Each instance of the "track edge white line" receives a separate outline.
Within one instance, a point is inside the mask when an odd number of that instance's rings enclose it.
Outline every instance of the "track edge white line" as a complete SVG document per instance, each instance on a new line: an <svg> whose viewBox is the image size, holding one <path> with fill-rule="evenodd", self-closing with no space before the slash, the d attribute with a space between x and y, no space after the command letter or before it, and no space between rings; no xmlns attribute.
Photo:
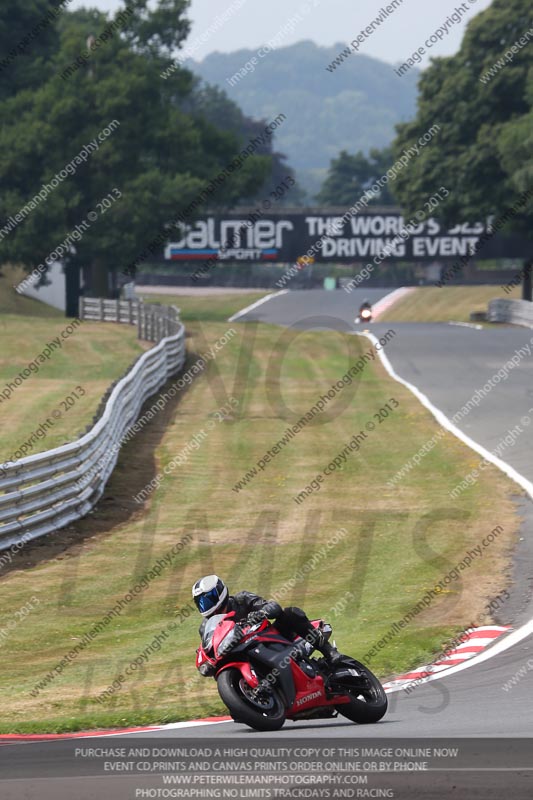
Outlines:
<svg viewBox="0 0 533 800"><path fill-rule="evenodd" d="M256 308L269 300L289 292L289 289L284 289L277 292L269 294L252 304L237 312L228 319L229 322L233 322L238 320L240 318Z"/></svg>
<svg viewBox="0 0 533 800"><path fill-rule="evenodd" d="M485 448L465 434L413 384L399 376L394 369L388 357L380 348L378 354L382 364L391 378L407 388L434 417L440 425L451 433L468 447L484 457L488 461L500 469L512 480L524 489L533 500L533 483L519 473L513 467L491 453ZM453 666L449 670L427 677L420 684L443 678L483 662L508 649L533 633L533 618L519 628L514 630L486 650L461 664ZM375 347L379 342L376 336L369 332L356 332L356 335L369 339ZM401 691L403 687L392 687L389 692Z"/></svg>

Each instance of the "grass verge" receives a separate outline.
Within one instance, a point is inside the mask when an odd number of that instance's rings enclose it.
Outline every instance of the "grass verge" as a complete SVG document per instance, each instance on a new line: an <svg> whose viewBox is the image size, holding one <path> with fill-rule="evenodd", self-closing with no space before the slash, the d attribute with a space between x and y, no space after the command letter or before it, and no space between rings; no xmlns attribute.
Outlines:
<svg viewBox="0 0 533 800"><path fill-rule="evenodd" d="M0 731L59 731L172 721L224 711L213 681L200 678L193 666L200 618L191 608L190 586L200 575L216 571L227 579L233 592L245 588L267 596L283 594L284 605L302 605L311 616L322 615L332 622L340 649L361 658L438 582L497 525L503 531L472 565L376 655L369 664L382 677L426 662L503 588L502 574L518 522L510 496L517 488L495 468L486 469L478 483L452 502L448 493L472 467L477 457L448 433L398 487L387 489L387 481L435 432L435 421L406 389L390 380L377 360L367 365L354 384L343 389L319 419L303 430L239 493L232 488L282 436L370 347L364 339L331 333L289 332L266 324L190 323L189 350L199 353L233 327L237 332L206 371L126 448L96 514L72 527L71 544L61 552L33 560L24 552L0 583L0 628L9 632L2 640L2 707ZM188 542L71 662L62 669L54 668L113 607L180 541ZM292 499L370 422L375 423L361 447L300 506ZM132 502L132 493L167 466L169 473L142 507ZM374 415L393 397L399 406L380 422ZM215 413L233 397L239 402L221 422ZM120 687L107 702L98 703L97 696L114 682ZM13 627L16 612L30 602L34 607ZM181 456L181 466L170 469L174 457ZM42 689L35 689L47 674L52 676ZM117 510L128 508L120 519Z"/></svg>
<svg viewBox="0 0 533 800"><path fill-rule="evenodd" d="M201 295L197 296L183 295L143 295L144 302L168 304L177 306L181 311L181 318L185 323L192 322L224 322L239 310L255 302L271 292L265 290L264 292L242 295Z"/></svg>
<svg viewBox="0 0 533 800"><path fill-rule="evenodd" d="M1 333L0 366L0 423L2 434L0 445L0 465L9 460L43 451L73 440L90 424L102 397L111 383L118 378L145 348L137 339L135 327L93 323L74 323L59 312L40 302L19 296L12 287L14 271L4 269L4 276L0 281L0 329Z"/></svg>
<svg viewBox="0 0 533 800"><path fill-rule="evenodd" d="M24 296L16 292L14 287L20 283L28 275L20 268L15 268L9 265L2 265L0 268L0 315L13 314L48 318L53 317L61 319L63 315L61 311L39 301Z"/></svg>
<svg viewBox="0 0 533 800"><path fill-rule="evenodd" d="M471 312L486 312L490 300L505 297L509 299L520 299L520 290L518 286L506 296L499 286L455 286L453 287L420 287L395 304L380 317L380 322L443 322L454 321L469 322Z"/></svg>

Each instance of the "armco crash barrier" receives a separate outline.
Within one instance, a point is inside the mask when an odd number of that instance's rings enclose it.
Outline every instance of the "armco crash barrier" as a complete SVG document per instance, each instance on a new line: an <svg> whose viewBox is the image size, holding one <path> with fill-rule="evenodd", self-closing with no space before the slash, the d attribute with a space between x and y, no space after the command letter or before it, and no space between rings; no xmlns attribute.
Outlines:
<svg viewBox="0 0 533 800"><path fill-rule="evenodd" d="M489 322L509 323L533 328L533 303L525 300L497 299L490 301L489 305L487 318Z"/></svg>
<svg viewBox="0 0 533 800"><path fill-rule="evenodd" d="M138 338L150 341L159 341L166 336L170 336L178 332L181 324L179 320L179 310L175 306L161 305L157 303L146 303L136 300L113 300L94 298L80 298L80 319L98 321L137 324Z"/></svg>
<svg viewBox="0 0 533 800"><path fill-rule="evenodd" d="M162 387L171 376L179 372L185 360L185 328L179 320L179 310L164 306L150 308L149 304L135 303L135 320L131 314L115 321L138 323L146 339L160 342L140 357L132 368L112 389L101 416L90 430L76 441L48 451L30 456L6 465L0 464L0 552L12 547L16 552L26 542L55 531L84 516L92 510L101 496L117 461L121 439L127 430L136 420L145 401ZM85 301L81 302L80 317L98 319L98 315L84 314L84 303L98 304L107 310L110 302L115 303L118 311L120 301Z"/></svg>

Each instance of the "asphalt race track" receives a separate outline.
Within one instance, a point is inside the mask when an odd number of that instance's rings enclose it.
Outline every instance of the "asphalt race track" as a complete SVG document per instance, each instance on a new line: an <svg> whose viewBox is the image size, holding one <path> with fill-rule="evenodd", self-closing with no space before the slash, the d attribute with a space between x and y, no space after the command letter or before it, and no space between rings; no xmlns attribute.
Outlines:
<svg viewBox="0 0 533 800"><path fill-rule="evenodd" d="M248 313L241 316L242 312L237 315L239 322L254 321L293 327L299 329L330 329L342 331L352 330L361 304L365 298L373 305L390 293L390 289L364 289L349 293L342 290L328 292L321 290L307 290L277 294L268 301L259 305Z"/></svg>

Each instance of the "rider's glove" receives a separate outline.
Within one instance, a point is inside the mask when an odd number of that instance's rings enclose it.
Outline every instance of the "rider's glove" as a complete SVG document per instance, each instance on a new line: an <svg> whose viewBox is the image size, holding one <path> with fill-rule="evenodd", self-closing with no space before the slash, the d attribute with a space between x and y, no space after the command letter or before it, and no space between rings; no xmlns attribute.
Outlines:
<svg viewBox="0 0 533 800"><path fill-rule="evenodd" d="M267 612L263 609L251 612L247 617L247 623L251 625L259 624L267 618Z"/></svg>
<svg viewBox="0 0 533 800"><path fill-rule="evenodd" d="M265 619L276 619L282 614L282 608L276 601L270 600L259 610L250 612L247 618L248 623L253 625L263 621Z"/></svg>

